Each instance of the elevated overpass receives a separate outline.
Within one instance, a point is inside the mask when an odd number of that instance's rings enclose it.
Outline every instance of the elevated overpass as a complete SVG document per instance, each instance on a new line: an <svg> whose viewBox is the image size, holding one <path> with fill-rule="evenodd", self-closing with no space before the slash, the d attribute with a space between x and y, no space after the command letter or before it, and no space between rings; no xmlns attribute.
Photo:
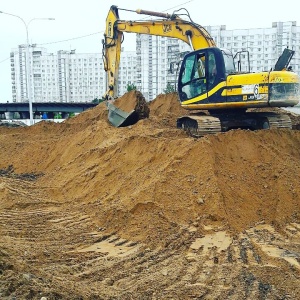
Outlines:
<svg viewBox="0 0 300 300"><path fill-rule="evenodd" d="M33 114L34 118L40 118L43 116L47 116L47 118L54 118L56 114L60 114L63 118L67 118L69 114L74 113L79 113L91 108L95 107L99 103L84 103L80 102L76 103L47 102L46 102L33 102L32 105ZM20 119L29 119L29 103L23 102L21 103L0 103L0 119L7 119L7 120L15 118L16 113L18 113Z"/></svg>

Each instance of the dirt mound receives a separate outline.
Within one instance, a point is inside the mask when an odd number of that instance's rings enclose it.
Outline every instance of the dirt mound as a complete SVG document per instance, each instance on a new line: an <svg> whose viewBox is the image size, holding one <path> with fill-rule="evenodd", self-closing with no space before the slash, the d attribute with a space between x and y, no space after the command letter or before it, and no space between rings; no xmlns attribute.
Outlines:
<svg viewBox="0 0 300 300"><path fill-rule="evenodd" d="M267 130L255 131L237 130L196 139L190 138L181 130L175 128L174 120L187 112L181 109L176 94L159 96L147 105L150 110L149 117L130 127L115 128L107 122L107 109L104 103L62 123L41 122L33 126L13 128L0 127L0 273L0 299L40 299L44 296L48 299L279 299L296 299L300 293L299 283L300 269L300 130ZM132 91L119 100L122 109L130 109L130 100L135 105L138 94ZM294 116L293 123L299 122L299 116Z"/></svg>
<svg viewBox="0 0 300 300"><path fill-rule="evenodd" d="M162 116L160 115L173 114L179 116L183 114L186 114L187 111L180 106L179 98L177 93L172 93L168 94L161 94L157 96L157 98L150 102L149 106L151 111L151 115Z"/></svg>
<svg viewBox="0 0 300 300"><path fill-rule="evenodd" d="M176 128L176 122L178 117L183 116L188 114L187 110L183 109L180 104L177 93L172 93L168 94L161 94L157 96L158 97L149 103L150 113L150 117L152 117L154 122L164 127Z"/></svg>

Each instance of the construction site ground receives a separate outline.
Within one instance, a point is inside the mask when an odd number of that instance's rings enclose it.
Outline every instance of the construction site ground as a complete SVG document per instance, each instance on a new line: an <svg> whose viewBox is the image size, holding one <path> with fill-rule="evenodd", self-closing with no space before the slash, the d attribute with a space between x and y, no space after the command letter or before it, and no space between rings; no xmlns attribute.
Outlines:
<svg viewBox="0 0 300 300"><path fill-rule="evenodd" d="M122 299L296 299L300 299L300 147L299 116L291 114L294 129L277 129L254 131L239 129L195 139L187 136L183 130L176 128L176 119L187 112L180 107L176 94L159 95L149 103L150 116L129 127L116 128L107 123L107 106L103 103L61 123L43 121L33 126L21 127L0 127L0 299ZM135 101L135 91L123 96L122 101Z"/></svg>

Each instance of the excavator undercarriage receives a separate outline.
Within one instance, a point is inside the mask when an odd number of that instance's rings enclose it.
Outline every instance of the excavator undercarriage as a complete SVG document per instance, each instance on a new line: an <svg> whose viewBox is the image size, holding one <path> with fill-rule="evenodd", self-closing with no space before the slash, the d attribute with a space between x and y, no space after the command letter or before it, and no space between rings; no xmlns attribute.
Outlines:
<svg viewBox="0 0 300 300"><path fill-rule="evenodd" d="M232 129L241 129L258 130L262 129L285 128L292 129L292 122L288 115L270 112L246 112L236 112L220 113L210 112L210 115L206 115L192 114L188 116L184 116L178 119L177 120L177 128L180 128L186 131L188 135L198 138L210 134L215 134L221 132L225 132Z"/></svg>

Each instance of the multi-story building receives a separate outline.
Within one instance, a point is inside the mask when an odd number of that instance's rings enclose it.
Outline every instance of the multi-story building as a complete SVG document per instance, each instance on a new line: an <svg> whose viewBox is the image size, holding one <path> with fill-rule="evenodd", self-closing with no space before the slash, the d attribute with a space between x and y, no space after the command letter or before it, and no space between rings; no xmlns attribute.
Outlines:
<svg viewBox="0 0 300 300"><path fill-rule="evenodd" d="M28 84L31 89L31 97L33 102L90 102L94 99L101 99L106 91L106 74L104 70L102 56L101 54L89 54L85 53L77 54L74 50L68 51L60 50L56 54L48 53L46 48L30 47L29 56L29 73L26 69L26 45L20 45L18 49L14 49L10 54L11 64L12 90L13 102L29 102ZM133 84L136 80L136 57L135 52L122 52L119 76L119 94L121 95L125 93L127 89L127 84ZM27 81L27 74L30 74L30 82Z"/></svg>
<svg viewBox="0 0 300 300"><path fill-rule="evenodd" d="M300 27L297 27L295 21L291 22L273 22L271 28L242 29L230 30L226 30L226 26L221 26L207 27L207 29L210 33L219 47L229 49L234 54L242 50L249 51L250 72L267 71L274 67L276 62L286 46L287 47L296 51L294 57L291 62L294 71L300 74L299 62L300 38ZM247 70L247 62L244 61L245 70Z"/></svg>
<svg viewBox="0 0 300 300"><path fill-rule="evenodd" d="M136 70L137 68L137 61L136 52L134 51L125 51L122 47L119 70L118 83L118 96L120 96L126 93L127 91L128 85L132 85L136 86L137 78Z"/></svg>
<svg viewBox="0 0 300 300"><path fill-rule="evenodd" d="M141 91L146 100L152 100L166 89L168 83L174 86L176 78L176 63L178 63L180 53L191 49L188 45L176 39L142 34L137 34L136 41L137 65L137 89Z"/></svg>

